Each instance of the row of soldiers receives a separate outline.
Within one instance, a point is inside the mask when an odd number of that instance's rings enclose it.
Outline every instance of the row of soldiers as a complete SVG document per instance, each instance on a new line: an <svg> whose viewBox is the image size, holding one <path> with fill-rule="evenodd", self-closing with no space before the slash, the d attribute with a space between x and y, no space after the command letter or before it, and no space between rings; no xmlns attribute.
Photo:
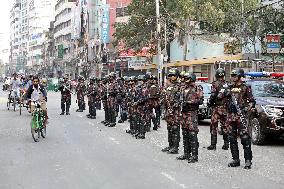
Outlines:
<svg viewBox="0 0 284 189"><path fill-rule="evenodd" d="M134 136L138 139L145 139L145 135L151 128L151 123L153 123L153 130L157 130L160 126L161 106L165 111L165 119L167 124L168 138L168 146L161 150L170 154L178 154L180 140L182 132L183 140L184 154L176 158L179 160L186 160L190 163L194 163L198 161L198 150L199 146L198 137L198 110L204 99L202 87L196 83L196 74L188 72L181 73L176 68L168 70L167 81L164 88L159 88L157 77L149 73L144 75L120 78L116 78L116 74L112 73L98 82L95 78L91 78L88 88L85 86L83 78L80 78L76 90L79 109L77 111L82 112L85 108L84 95L88 96L89 113L88 117L92 119L96 119L96 111L102 100L105 114L105 120L101 122L106 126L111 127L116 126L116 117L120 117L119 123L125 122L129 119L129 128L126 132ZM250 87L245 84L241 79L245 75L242 69L234 69L231 74L232 82L228 84L225 80L225 71L219 68L216 72L216 81L212 83L212 91L208 105L212 108L212 113L210 130L211 136L211 145L206 149L211 150L216 150L218 127L220 121L221 129L220 133L223 135L224 142L223 149L227 151L230 145L233 161L227 165L233 167L240 166L239 152L237 138L239 134L244 151L245 168L250 170L252 163L251 141L247 126L238 110L242 110L243 113L253 111L255 103ZM62 97L61 105L62 111L61 116L65 110L68 116L71 102L71 86L68 82L68 78L64 78L63 85L60 86Z"/></svg>

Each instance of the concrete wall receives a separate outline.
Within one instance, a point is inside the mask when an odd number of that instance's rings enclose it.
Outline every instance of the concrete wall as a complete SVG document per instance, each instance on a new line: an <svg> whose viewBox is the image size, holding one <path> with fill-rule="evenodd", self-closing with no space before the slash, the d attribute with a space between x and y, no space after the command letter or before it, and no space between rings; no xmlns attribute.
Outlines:
<svg viewBox="0 0 284 189"><path fill-rule="evenodd" d="M190 38L187 44L187 49L186 60L190 60L206 58L221 56L224 56L224 43L215 43L207 42L207 41L196 38L190 37ZM171 44L170 50L171 52L171 62L179 61L183 61L184 59L184 50L183 46L180 45L177 40L174 40Z"/></svg>

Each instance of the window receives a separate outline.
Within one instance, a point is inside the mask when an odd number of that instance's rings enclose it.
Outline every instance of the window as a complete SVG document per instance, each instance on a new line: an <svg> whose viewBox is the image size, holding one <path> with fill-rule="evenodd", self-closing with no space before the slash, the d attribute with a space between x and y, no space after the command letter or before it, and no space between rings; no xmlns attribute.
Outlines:
<svg viewBox="0 0 284 189"><path fill-rule="evenodd" d="M116 9L116 17L119 17L128 16L128 14L127 7L119 7L117 8Z"/></svg>

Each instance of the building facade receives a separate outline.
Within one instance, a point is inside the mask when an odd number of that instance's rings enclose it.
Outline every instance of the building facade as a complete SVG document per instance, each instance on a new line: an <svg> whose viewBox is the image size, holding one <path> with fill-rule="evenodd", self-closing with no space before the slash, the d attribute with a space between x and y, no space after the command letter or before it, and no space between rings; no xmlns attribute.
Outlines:
<svg viewBox="0 0 284 189"><path fill-rule="evenodd" d="M20 53L21 41L21 0L14 0L12 7L10 11L10 54L9 59L11 70L16 71L16 66L18 62Z"/></svg>
<svg viewBox="0 0 284 189"><path fill-rule="evenodd" d="M29 36L28 43L28 56L27 65L30 66L41 66L41 64L43 64L42 52L43 46L45 40L45 36L47 35L50 24L54 17L54 5L55 1L53 0L30 0L29 2L28 19Z"/></svg>

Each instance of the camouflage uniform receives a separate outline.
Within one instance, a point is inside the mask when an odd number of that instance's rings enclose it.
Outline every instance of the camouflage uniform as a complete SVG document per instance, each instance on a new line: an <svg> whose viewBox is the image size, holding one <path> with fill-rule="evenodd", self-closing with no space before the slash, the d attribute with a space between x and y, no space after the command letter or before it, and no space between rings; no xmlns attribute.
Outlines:
<svg viewBox="0 0 284 189"><path fill-rule="evenodd" d="M100 123L102 123L106 125L106 126L108 125L110 121L108 111L107 101L108 97L108 90L107 88L108 84L108 80L105 78L100 88L100 98L101 98L104 110L105 120Z"/></svg>
<svg viewBox="0 0 284 189"><path fill-rule="evenodd" d="M71 103L71 92L72 88L71 87L71 83L68 81L63 83L59 86L58 90L62 91L61 92L61 108L62 112L61 114L62 116L65 112L66 110L66 115L69 115L69 111Z"/></svg>
<svg viewBox="0 0 284 189"><path fill-rule="evenodd" d="M197 135L199 131L198 126L198 113L199 105L203 103L203 93L202 88L194 83L190 83L192 84L187 84L184 88L181 93L182 109L180 123L181 123L183 138L184 154L183 159L188 159L190 163L191 158L195 161L199 160L198 159L198 149L199 145Z"/></svg>
<svg viewBox="0 0 284 189"><path fill-rule="evenodd" d="M100 81L97 81L96 85L98 89L98 96L97 94L95 100L96 108L97 110L101 110L101 97L102 89Z"/></svg>
<svg viewBox="0 0 284 189"><path fill-rule="evenodd" d="M89 111L89 115L88 117L92 119L95 119L96 117L96 101L95 101L98 94L98 90L97 86L93 83L89 83L91 84L89 85L87 94L88 100Z"/></svg>
<svg viewBox="0 0 284 189"><path fill-rule="evenodd" d="M149 123L150 119L150 117L148 113L149 108L148 95L149 97L148 89L146 84L141 84L141 85L136 87L136 95L137 113L137 127L138 135L136 135L136 138L140 139L144 139L145 138L146 128Z"/></svg>
<svg viewBox="0 0 284 189"><path fill-rule="evenodd" d="M110 82L107 86L107 92L108 94L106 102L107 113L109 118L109 122L108 126L110 127L114 127L116 124L116 119L117 113L116 109L117 107L116 103L117 91L117 86L115 82L116 81L110 81Z"/></svg>
<svg viewBox="0 0 284 189"><path fill-rule="evenodd" d="M251 88L244 83L241 82L230 85L228 88L229 89L225 91L228 101L227 105L228 111L226 126L228 129L229 139L231 152L232 154L233 162L228 165L234 167L239 165L239 152L237 138L239 134L240 136L244 151L244 156L245 160L251 162L252 158L251 143L249 131L245 124L242 123L239 115L232 100L232 96L236 97L237 104L242 111L242 114L245 115L248 113L246 108L253 108L255 105L255 101L252 94Z"/></svg>
<svg viewBox="0 0 284 189"><path fill-rule="evenodd" d="M169 147L163 149L162 151L167 151L170 153L178 153L178 149L180 140L180 88L179 84L176 80L175 82L172 82L166 87L165 92L165 111L166 111L165 115L165 119L167 123L168 137L168 139Z"/></svg>
<svg viewBox="0 0 284 189"><path fill-rule="evenodd" d="M216 150L217 139L218 127L218 122L220 121L221 128L221 132L223 136L224 144L222 148L226 150L228 149L229 145L227 131L225 124L227 117L227 106L226 108L227 99L225 98L224 91L226 87L227 84L225 80L221 79L220 80L214 81L212 84L211 90L211 94L208 105L212 108L212 112L210 129L211 137L211 145L206 149L211 150Z"/></svg>
<svg viewBox="0 0 284 189"><path fill-rule="evenodd" d="M127 110L127 100L126 96L127 92L127 88L128 84L126 83L124 83L121 88L120 91L121 100L120 105L120 118L119 123L122 123L127 120L128 113Z"/></svg>
<svg viewBox="0 0 284 189"><path fill-rule="evenodd" d="M160 103L160 99L161 95L160 96L161 91L159 85L155 83L151 83L149 86L149 112L153 121L154 125L153 130L157 130L160 125L161 107ZM154 108L156 116L154 116L153 111Z"/></svg>
<svg viewBox="0 0 284 189"><path fill-rule="evenodd" d="M130 129L125 132L135 135L138 132L136 128L137 124L137 105L135 103L136 94L135 85L134 81L131 81L130 85L129 83L129 88L126 94L127 111L128 111L130 125Z"/></svg>
<svg viewBox="0 0 284 189"><path fill-rule="evenodd" d="M79 108L78 110L77 108L77 112L83 112L84 109L85 111L85 105L84 96L86 91L86 87L84 83L85 82L81 83L79 82L76 88L77 98L77 100Z"/></svg>

